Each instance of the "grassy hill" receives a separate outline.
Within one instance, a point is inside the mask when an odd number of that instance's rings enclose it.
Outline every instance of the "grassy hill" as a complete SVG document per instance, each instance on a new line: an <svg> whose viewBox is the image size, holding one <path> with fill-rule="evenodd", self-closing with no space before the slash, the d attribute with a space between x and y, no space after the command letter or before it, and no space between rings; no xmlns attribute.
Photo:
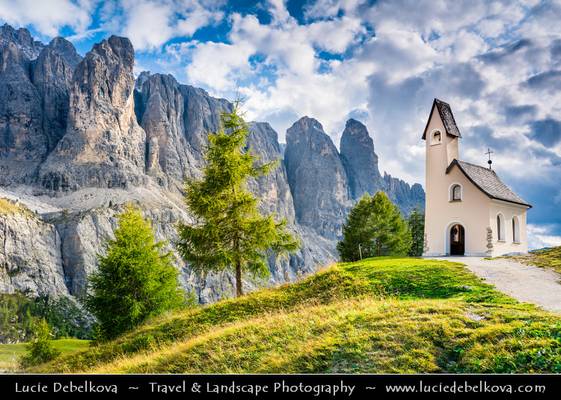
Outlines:
<svg viewBox="0 0 561 400"><path fill-rule="evenodd" d="M557 246L559 247L555 247L537 250L532 251L525 255L513 256L507 257L513 259L526 264L531 264L539 267L552 269L556 272L561 273L561 246Z"/></svg>
<svg viewBox="0 0 561 400"><path fill-rule="evenodd" d="M18 369L19 360L26 352L26 343L17 343L13 344L0 344L0 371L13 371ZM58 339L53 341L53 347L63 354L69 354L81 350L87 349L89 341L85 340L75 339L68 338L70 339Z"/></svg>
<svg viewBox="0 0 561 400"><path fill-rule="evenodd" d="M91 347L85 351L59 357L54 362L35 368L35 372L157 373L336 372L561 372L561 318L528 305L520 304L483 283L459 264L433 260L380 258L333 266L297 283L256 292L241 298L222 301L212 305L167 314L114 341Z"/></svg>

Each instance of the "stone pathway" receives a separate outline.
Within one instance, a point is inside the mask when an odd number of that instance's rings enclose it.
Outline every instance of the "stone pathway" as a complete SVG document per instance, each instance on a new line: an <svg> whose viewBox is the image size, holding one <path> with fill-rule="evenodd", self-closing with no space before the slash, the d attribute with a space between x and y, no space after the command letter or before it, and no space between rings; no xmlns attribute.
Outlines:
<svg viewBox="0 0 561 400"><path fill-rule="evenodd" d="M550 270L522 264L506 259L499 259L487 260L481 257L443 257L436 259L443 260L441 259L462 263L466 265L468 269L483 279L488 283L493 285L499 290L522 302L526 302L535 304L546 310L561 313L561 276L555 272Z"/></svg>

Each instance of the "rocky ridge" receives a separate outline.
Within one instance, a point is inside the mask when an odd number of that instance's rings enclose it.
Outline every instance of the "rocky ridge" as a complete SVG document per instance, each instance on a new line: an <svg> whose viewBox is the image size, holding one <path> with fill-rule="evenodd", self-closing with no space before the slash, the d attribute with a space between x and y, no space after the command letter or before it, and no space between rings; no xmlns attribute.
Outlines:
<svg viewBox="0 0 561 400"><path fill-rule="evenodd" d="M82 59L69 41L57 37L46 46L33 40L27 31L4 26L0 32L0 196L20 202L28 211L0 215L0 243L4 244L0 257L0 292L22 291L34 295L84 295L88 274L96 268L96 257L106 239L112 237L116 215L127 201L138 203L152 222L158 239L167 240L172 251L176 222L191 219L183 204L181 194L184 178L200 176L208 132L218 130L220 113L233 107L227 100L213 98L204 90L179 83L170 75L143 73L135 79L133 75L134 51L128 39L114 36L99 43ZM405 211L424 200L422 188L379 173L372 140L363 124L351 119L347 124L339 153L318 121L304 116L287 131L286 151L269 123L251 122L247 148L265 162L280 160L274 173L250 182L249 187L261 200L261 209L287 219L290 227L302 240L302 250L286 259L270 258L270 282L245 282L249 286L290 281L336 259L335 244L348 209L364 191L385 190ZM196 294L202 303L232 294L232 277L228 275L195 276L177 256L183 286Z"/></svg>

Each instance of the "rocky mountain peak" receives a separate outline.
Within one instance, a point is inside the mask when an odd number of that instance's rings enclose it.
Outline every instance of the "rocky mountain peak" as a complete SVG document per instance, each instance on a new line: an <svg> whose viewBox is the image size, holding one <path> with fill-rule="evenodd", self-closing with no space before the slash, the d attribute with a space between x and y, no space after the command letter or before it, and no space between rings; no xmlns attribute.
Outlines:
<svg viewBox="0 0 561 400"><path fill-rule="evenodd" d="M48 142L48 152L53 149L65 132L69 108L69 92L75 68L82 58L76 51L72 43L61 37L57 37L52 40L40 53L32 65L31 74L31 80L37 89L41 100L42 111L42 125L43 133Z"/></svg>
<svg viewBox="0 0 561 400"><path fill-rule="evenodd" d="M317 132L321 134L325 134L322 124L314 118L306 116L300 117L300 119L293 123L292 127L287 130L287 135L290 131L290 133L301 133L310 134L314 132Z"/></svg>
<svg viewBox="0 0 561 400"><path fill-rule="evenodd" d="M8 24L5 24L0 27L0 47L3 47L11 43L18 47L29 60L32 60L36 58L44 47L44 44L38 41L35 41L28 30L24 28L15 29Z"/></svg>
<svg viewBox="0 0 561 400"><path fill-rule="evenodd" d="M0 184L7 184L24 181L31 179L38 165L44 158L48 150L48 144L43 132L41 124L42 118L41 99L40 94L30 79L31 62L29 58L35 58L42 46L32 40L27 30L23 29L16 30L7 24L0 28Z"/></svg>
<svg viewBox="0 0 561 400"><path fill-rule="evenodd" d="M112 36L94 46L77 66L74 72L69 93L69 104L68 123L64 135L41 168L40 181L43 186L54 191L65 190L75 190L84 186L107 187L125 187L130 184L136 185L144 182L145 158L145 133L139 126L135 117L133 93L135 81L133 76L134 50L130 41L125 38Z"/></svg>
<svg viewBox="0 0 561 400"><path fill-rule="evenodd" d="M77 52L73 44L64 38L62 37L55 37L45 48L42 53L50 52L59 55L68 65L73 71L82 58Z"/></svg>
<svg viewBox="0 0 561 400"><path fill-rule="evenodd" d="M90 53L100 55L106 59L106 61L115 60L111 62L122 64L132 69L134 62L134 48L129 38L113 35L94 45Z"/></svg>
<svg viewBox="0 0 561 400"><path fill-rule="evenodd" d="M133 68L134 64L134 49L129 39L122 37L112 36L95 45L78 66L75 75L75 89L89 95L83 100L99 102L107 102L114 107L125 107L131 97L134 84Z"/></svg>
<svg viewBox="0 0 561 400"><path fill-rule="evenodd" d="M151 72L149 71L142 71L138 76L136 79L135 84L135 89L141 91L143 86L151 76Z"/></svg>
<svg viewBox="0 0 561 400"><path fill-rule="evenodd" d="M373 194L377 191L383 189L383 181L378 168L378 157L375 153L373 139L371 138L365 125L354 119L349 119L346 123L341 139L340 146L341 155L349 180L351 194L354 199L358 199L365 193Z"/></svg>
<svg viewBox="0 0 561 400"><path fill-rule="evenodd" d="M286 169L282 162L270 174L256 178L250 182L250 189L259 195L261 211L268 213L273 212L278 216L282 218L286 218L290 223L294 223L295 215L294 207L290 187L288 183ZM267 122L250 122L249 127L250 133L248 137L247 149L253 154L259 157L259 163L278 162L282 160L281 148L278 142L278 134Z"/></svg>
<svg viewBox="0 0 561 400"><path fill-rule="evenodd" d="M342 224L350 203L347 175L337 150L330 138L324 131L322 125L315 119L308 117L303 117L294 123L287 131L286 138L287 142L284 159L289 183L292 191L297 220L302 224L314 228L323 236L334 239L340 236Z"/></svg>

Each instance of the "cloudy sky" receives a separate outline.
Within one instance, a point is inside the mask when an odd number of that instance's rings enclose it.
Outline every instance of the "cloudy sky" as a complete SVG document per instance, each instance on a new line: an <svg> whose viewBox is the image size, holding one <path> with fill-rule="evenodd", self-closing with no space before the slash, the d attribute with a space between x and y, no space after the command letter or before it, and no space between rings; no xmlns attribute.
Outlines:
<svg viewBox="0 0 561 400"><path fill-rule="evenodd" d="M466 161L485 164L487 146L494 151L494 166L504 180L534 206L529 215L531 247L561 244L561 16L561 1L466 1L414 0L371 1L351 0L270 1L140 0L97 1L93 0L0 0L0 21L27 27L44 42L59 34L71 40L83 55L94 43L114 33L131 38L137 52L136 71L170 72L181 82L203 87L213 95L232 99L238 94L244 97L249 119L269 121L284 141L284 131L300 116L309 115L320 120L337 145L346 119L353 117L365 122L374 140L382 170L411 182L423 182L424 145L420 138L433 98L438 97L450 103L462 133L461 154Z"/></svg>

